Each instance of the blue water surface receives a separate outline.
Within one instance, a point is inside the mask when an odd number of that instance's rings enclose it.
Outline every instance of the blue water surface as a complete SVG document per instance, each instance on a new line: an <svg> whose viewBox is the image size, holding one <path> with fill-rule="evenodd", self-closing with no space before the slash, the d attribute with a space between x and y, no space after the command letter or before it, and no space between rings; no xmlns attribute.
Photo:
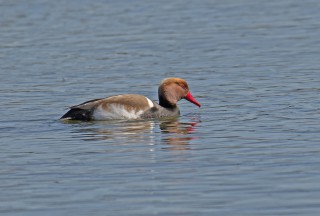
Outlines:
<svg viewBox="0 0 320 216"><path fill-rule="evenodd" d="M215 0L136 1L40 0L20 1L0 1L0 104L2 117L0 121L0 215L9 215L160 215L320 215L320 210L320 86L320 2L316 0L295 1ZM181 118L161 120L65 123L58 120L66 111L67 107L91 99L126 93L139 93L157 101L157 89L161 79L172 76L186 79L193 95L202 105L201 109L184 100L179 102Z"/></svg>

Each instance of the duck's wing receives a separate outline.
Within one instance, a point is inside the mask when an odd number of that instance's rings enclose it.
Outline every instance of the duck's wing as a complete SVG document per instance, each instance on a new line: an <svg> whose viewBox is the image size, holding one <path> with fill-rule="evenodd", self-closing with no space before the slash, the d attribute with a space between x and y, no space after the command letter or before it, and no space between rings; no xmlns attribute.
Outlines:
<svg viewBox="0 0 320 216"><path fill-rule="evenodd" d="M93 108L95 106L103 101L104 100L109 98L98 98L100 99L95 99L84 102L80 104L69 107L71 109L76 109L74 108L89 110Z"/></svg>

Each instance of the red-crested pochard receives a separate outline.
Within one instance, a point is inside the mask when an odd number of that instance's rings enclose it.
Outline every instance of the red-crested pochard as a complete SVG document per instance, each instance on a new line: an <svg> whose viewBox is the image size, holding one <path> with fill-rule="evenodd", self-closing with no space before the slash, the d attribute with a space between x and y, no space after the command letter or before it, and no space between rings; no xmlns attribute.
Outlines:
<svg viewBox="0 0 320 216"><path fill-rule="evenodd" d="M159 104L142 95L136 94L126 94L113 96L106 98L96 99L85 102L81 104L70 107L70 110L60 118L63 120L83 120L81 121L100 120L125 119L143 119L150 118L173 117L179 116L180 112L176 104L180 99L185 99L200 107L202 106L196 101L190 92L187 82L183 79L179 78L167 78L162 81L158 89Z"/></svg>

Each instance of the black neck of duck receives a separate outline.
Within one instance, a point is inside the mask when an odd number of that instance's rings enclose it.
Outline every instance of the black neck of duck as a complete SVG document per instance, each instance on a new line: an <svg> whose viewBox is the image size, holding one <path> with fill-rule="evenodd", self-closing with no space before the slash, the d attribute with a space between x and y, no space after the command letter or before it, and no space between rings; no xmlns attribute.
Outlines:
<svg viewBox="0 0 320 216"><path fill-rule="evenodd" d="M175 104L173 105L167 100L160 95L159 96L159 105L165 108L169 109L173 109L177 107L177 105Z"/></svg>

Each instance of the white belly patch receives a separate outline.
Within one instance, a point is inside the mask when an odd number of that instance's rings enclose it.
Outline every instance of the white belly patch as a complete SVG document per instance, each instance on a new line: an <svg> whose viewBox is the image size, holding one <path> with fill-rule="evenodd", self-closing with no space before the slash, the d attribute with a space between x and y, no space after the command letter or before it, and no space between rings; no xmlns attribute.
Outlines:
<svg viewBox="0 0 320 216"><path fill-rule="evenodd" d="M123 105L115 104L111 104L108 106L108 110L103 109L101 105L96 108L93 114L93 119L96 120L106 120L125 119L136 119L140 118L140 115L145 111L141 110L138 111L134 110L128 111Z"/></svg>

